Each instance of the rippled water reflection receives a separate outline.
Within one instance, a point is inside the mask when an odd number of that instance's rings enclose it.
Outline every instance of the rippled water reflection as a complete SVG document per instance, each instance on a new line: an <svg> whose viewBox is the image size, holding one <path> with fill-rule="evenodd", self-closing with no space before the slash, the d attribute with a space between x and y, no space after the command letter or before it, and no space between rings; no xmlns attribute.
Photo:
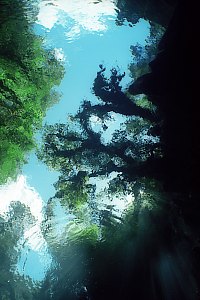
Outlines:
<svg viewBox="0 0 200 300"><path fill-rule="evenodd" d="M63 26L66 30L65 35L68 42L72 42L82 35L87 33L92 32L96 34L100 34L107 29L107 23L109 19L113 21L116 16L116 1L107 0L105 1L89 1L91 0L83 1L82 0L76 1L68 1L56 0L50 2L45 1L41 1L39 5L40 9L38 17L38 23L43 26L49 30L54 26L57 25Z"/></svg>

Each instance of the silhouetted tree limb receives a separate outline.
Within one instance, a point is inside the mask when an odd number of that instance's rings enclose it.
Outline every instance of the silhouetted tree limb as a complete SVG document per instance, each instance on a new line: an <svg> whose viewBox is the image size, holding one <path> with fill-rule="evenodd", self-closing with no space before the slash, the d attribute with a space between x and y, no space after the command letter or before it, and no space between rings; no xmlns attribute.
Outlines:
<svg viewBox="0 0 200 300"><path fill-rule="evenodd" d="M105 68L104 68L98 72L96 77L94 81L93 89L94 93L99 99L99 100L103 102L103 105L96 105L91 108L95 113L95 110L101 113L106 113L112 111L116 113L119 113L126 116L138 116L142 118L147 119L152 122L159 121L155 114L148 110L140 107L135 104L134 101L129 98L126 94L121 91L121 87L119 84L125 74L122 75L117 73L116 69L111 69L111 77L107 80L104 75Z"/></svg>

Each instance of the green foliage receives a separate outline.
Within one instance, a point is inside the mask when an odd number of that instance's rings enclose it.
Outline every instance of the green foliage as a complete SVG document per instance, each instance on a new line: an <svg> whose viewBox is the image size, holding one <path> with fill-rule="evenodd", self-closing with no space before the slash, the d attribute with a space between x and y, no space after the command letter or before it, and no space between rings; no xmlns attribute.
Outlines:
<svg viewBox="0 0 200 300"><path fill-rule="evenodd" d="M148 109L153 112L154 110L155 112L155 106L149 101L145 95L137 95L139 96L135 96L134 100L137 105L143 108Z"/></svg>
<svg viewBox="0 0 200 300"><path fill-rule="evenodd" d="M196 284L193 280L193 273L191 259L187 253L192 239L191 235L186 241L183 230L184 224L179 207L173 204L177 194L173 193L169 196L158 181L149 176L149 171L157 164L148 164L154 159L155 151L147 133L151 126L146 120L134 118L126 123L126 130L118 130L110 142L103 140L101 133L106 131L107 124L104 117L112 110L102 110L105 106L93 106L86 101L73 120L79 120L76 133L63 124L46 133L43 160L50 162L51 166L56 166L63 174L66 168L68 177L64 177L66 181L74 180L79 172L87 173L87 177L93 176L95 178L111 174L115 167L119 174L112 181L111 192L119 193L128 187L128 175L134 200L131 209L121 218L121 222L109 223L109 226L104 226L101 232L101 238L95 244L84 235L84 246L74 247L65 247L63 240L69 238L66 234L62 240L62 246L57 242L59 255L55 257L58 267L48 274L44 286L50 282L52 299L123 299L129 299L130 295L145 299L161 299L169 297L184 299L196 299L197 293ZM102 94L110 109L117 97L113 99L112 94L119 95L117 86L111 88L108 80L109 93L104 88ZM94 130L94 124L90 121L92 116L101 116L101 123L105 126L98 132ZM144 98L140 98L137 105L151 110L151 105ZM191 204L192 194L187 193L187 209ZM197 254L199 258L199 246L197 242L198 232L195 236L198 249ZM100 86L100 92L103 77L99 76ZM179 201L184 202L182 195L178 195ZM170 153L175 148L171 143L172 150L168 147ZM165 189L167 189L167 183L164 178ZM97 108L102 108L99 114ZM187 283L184 290L183 283ZM143 139L147 138L146 145ZM164 160L164 165L169 161ZM52 284L51 278L55 279ZM65 185L62 186L65 192Z"/></svg>
<svg viewBox="0 0 200 300"><path fill-rule="evenodd" d="M75 299L79 298L82 292L82 286L86 287L86 294L90 297L96 299L111 299L111 296L116 290L115 299L120 299L118 292L126 295L126 288L133 286L132 277L136 278L139 277L143 284L150 279L143 280L138 270L148 270L152 272L151 264L152 254L156 260L160 258L157 255L159 244L164 245L170 242L170 237L166 234L173 224L173 233L175 236L178 225L174 208L169 206L169 196L158 181L141 178L135 185L135 199L133 203L122 216L120 222L112 222L107 226L100 227L97 225L87 225L83 223L79 223L77 218L73 221L66 224L66 228L60 238L47 239L54 261L52 268L48 272L43 286L51 286L52 299L57 298L66 297L70 299ZM169 209L173 209L175 214L170 217L168 213ZM47 300L49 294L45 296L41 291L40 297ZM159 224L154 221L159 219Z"/></svg>
<svg viewBox="0 0 200 300"><path fill-rule="evenodd" d="M110 142L104 143L101 138L101 134L94 131L90 122L90 115L85 116L81 111L82 117L77 115L74 120L67 124L60 124L46 126L43 138L44 143L38 157L50 166L61 172L61 175L55 185L57 191L55 197L61 200L62 204L66 205L70 208L75 208L89 200L91 194L95 188L93 182L99 178L106 178L114 172L120 173L117 178L110 181L110 190L117 192L116 189L128 192L127 187L134 178L138 176L139 166L140 161L146 161L153 150L158 146L146 132L147 140L142 139L141 132L145 132L149 127L149 123L139 119L131 120L137 124L137 132L132 130L132 136L128 136L126 130L119 130L114 133ZM74 130L77 123L77 131ZM118 182L116 185L116 179Z"/></svg>
<svg viewBox="0 0 200 300"><path fill-rule="evenodd" d="M10 141L1 139L0 150L1 155L0 158L1 171L0 174L0 182L2 183L6 181L11 175L15 178L20 167L22 162L26 162L24 160L24 155L22 150L19 145L13 143L9 143L9 142Z"/></svg>
<svg viewBox="0 0 200 300"><path fill-rule="evenodd" d="M85 244L83 243L94 246L97 242L99 237L99 230L98 226L94 224L87 226L85 226L80 223L81 224L78 224L72 228L71 229L68 233L68 238L65 242L69 245L76 245Z"/></svg>
<svg viewBox="0 0 200 300"><path fill-rule="evenodd" d="M0 14L3 20L0 26L0 138L1 142L0 153L0 183L4 183L8 177L15 177L20 168L25 161L26 154L35 146L34 135L37 129L41 127L43 117L45 116L46 110L58 101L60 96L57 91L53 89L55 85L59 85L64 75L64 67L61 61L57 61L54 51L45 48L43 39L34 33L31 23L33 20L29 13L29 9L32 9L32 3L16 1L14 4L15 10L12 10L13 3L6 2L2 7ZM7 18L3 17L7 12Z"/></svg>
<svg viewBox="0 0 200 300"><path fill-rule="evenodd" d="M164 28L161 26L155 23L150 23L150 32L148 37L147 37L145 46L141 46L140 44L133 45L130 47L133 57L133 62L129 66L130 73L134 80L147 73L150 72L149 64L155 57L157 53L157 47L159 42L161 38L164 33Z"/></svg>
<svg viewBox="0 0 200 300"><path fill-rule="evenodd" d="M80 173L75 176L71 177L68 181L67 178L60 177L57 183L54 185L57 191L55 195L55 197L57 197L61 199L61 203L64 205L68 204L68 207L71 208L76 207L76 208L88 201L88 196L87 179L85 175L81 176Z"/></svg>
<svg viewBox="0 0 200 300"><path fill-rule="evenodd" d="M154 112L148 100L144 98L138 104L136 99L129 99L121 90L120 82L124 75L120 75L116 69L112 68L110 79L106 79L103 73L105 69L101 64L100 66L101 71L97 73L97 77L94 82L94 93L103 103L102 105L98 104L93 104L88 101L84 101L76 115L69 117L67 124L46 125L43 132L43 143L41 148L38 152L38 157L50 167L62 173L55 185L56 191L55 198L60 199L61 203L71 209L75 209L85 203L90 201L91 197L95 197L96 181L109 179L109 188L107 192L117 195L124 195L131 191L135 179L141 176L145 170L144 163L155 160L156 149L159 148L159 140L151 136L149 130L154 124L150 120L154 119ZM113 111L115 112L113 123L118 120L117 112L125 115L123 123L109 135L109 122L113 121L109 114ZM125 105L124 100L131 106L132 111L131 117L127 118L127 113L130 109L124 109ZM99 121L99 128L97 131L95 121L97 117ZM103 135L107 136L107 131L109 138L104 138Z"/></svg>

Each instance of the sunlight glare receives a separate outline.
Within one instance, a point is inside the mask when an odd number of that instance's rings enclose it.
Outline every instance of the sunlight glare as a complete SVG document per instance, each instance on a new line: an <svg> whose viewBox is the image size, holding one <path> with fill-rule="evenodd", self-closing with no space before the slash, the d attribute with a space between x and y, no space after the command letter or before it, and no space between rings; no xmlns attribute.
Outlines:
<svg viewBox="0 0 200 300"><path fill-rule="evenodd" d="M38 16L38 23L43 26L49 30L51 30L55 24L59 24L65 26L69 28L69 24L67 24L67 20L66 15L75 22L75 23L71 29L67 34L68 36L75 35L80 32L81 29L88 31L105 31L107 28L104 18L106 16L116 16L116 7L115 5L116 1L106 0L97 3L95 3L90 0L81 1L83 0L69 0L65 1L61 0L52 0L51 3L46 3L46 1L40 1L40 10Z"/></svg>

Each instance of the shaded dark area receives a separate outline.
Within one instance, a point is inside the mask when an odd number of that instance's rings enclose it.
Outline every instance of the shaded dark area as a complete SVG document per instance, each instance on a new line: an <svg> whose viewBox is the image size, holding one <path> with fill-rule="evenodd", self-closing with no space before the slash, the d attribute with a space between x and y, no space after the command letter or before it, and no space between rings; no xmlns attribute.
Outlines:
<svg viewBox="0 0 200 300"><path fill-rule="evenodd" d="M157 23L165 27L167 26L171 17L173 13L174 7L176 6L177 0L118 0L117 5L119 9L117 18L116 22L118 25L122 25L126 19L128 21L130 26L132 26L138 22L139 18L142 18L148 20L148 21Z"/></svg>
<svg viewBox="0 0 200 300"><path fill-rule="evenodd" d="M136 80L129 88L130 94L138 94L143 93L147 94L150 100L158 106L163 118L163 123L161 127L161 138L164 145L164 174L167 187L173 191L181 191L187 193L198 193L199 178L198 174L199 166L199 140L197 100L198 94L196 71L198 63L194 54L194 49L191 44L194 44L195 32L198 34L198 27L197 20L194 15L187 10L192 9L187 5L181 2L177 7L173 17L167 30L160 42L159 47L159 53L154 61L150 62L151 73L146 74ZM187 14L193 17L186 19Z"/></svg>
<svg viewBox="0 0 200 300"><path fill-rule="evenodd" d="M200 209L199 194L199 186L200 180L199 171L200 163L199 154L200 146L199 125L198 98L199 92L197 71L199 64L195 54L195 40L199 33L198 18L195 12L195 6L189 4L185 1L180 1L177 6L166 32L160 42L159 47L159 53L155 59L150 63L151 73L144 75L136 80L129 88L130 93L135 94L146 93L150 100L158 106L163 118L163 123L160 129L161 133L161 139L164 145L164 156L161 169L162 171L161 177L164 183L166 190L174 193L172 200L179 208L187 225L189 226L192 233L189 237L191 248L193 252L193 263L198 281L199 277L198 267L199 265L199 234L200 230L199 213Z"/></svg>
<svg viewBox="0 0 200 300"><path fill-rule="evenodd" d="M101 69L97 74L97 76L94 82L93 90L95 95L100 98L104 105L97 105L92 108L94 111L101 113L101 110L105 114L111 111L113 112L122 114L126 116L138 116L142 118L146 119L154 123L157 119L153 113L146 109L142 108L138 106L125 94L121 90L120 82L125 75L126 74L118 74L116 69L111 69L111 76L108 81L104 76L105 67Z"/></svg>

